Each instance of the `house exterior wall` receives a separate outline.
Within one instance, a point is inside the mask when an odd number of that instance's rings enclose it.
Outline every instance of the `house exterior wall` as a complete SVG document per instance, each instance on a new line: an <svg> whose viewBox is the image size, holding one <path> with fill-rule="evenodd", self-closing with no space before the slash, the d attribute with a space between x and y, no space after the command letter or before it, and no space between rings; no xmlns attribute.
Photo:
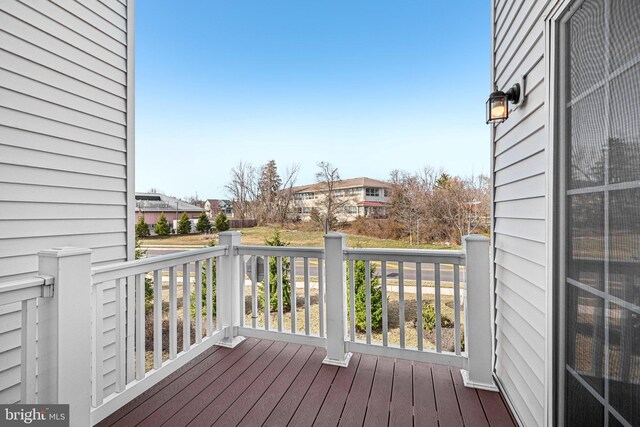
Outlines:
<svg viewBox="0 0 640 427"><path fill-rule="evenodd" d="M381 187L370 187L379 189L379 196L366 195L366 187L356 187L352 188L342 188L334 190L338 203L344 204L343 209L336 214L338 222L346 222L355 220L359 216L365 216L365 206L360 205L364 202L388 203L389 197L385 195L385 188ZM327 196L326 191L320 191L306 190L298 193L294 196L294 207L296 216L303 221L307 221L311 220L311 209L316 208L322 213L324 205L324 200Z"/></svg>
<svg viewBox="0 0 640 427"><path fill-rule="evenodd" d="M61 0L21 2L16 0L1 0L0 5L0 282L32 275L37 269L37 251L58 246L87 247L93 249L93 264L125 260L133 256L133 64L132 1L119 0L87 1ZM15 306L2 306L0 314L0 403L12 403L20 400L20 314ZM112 289L105 294L105 365L115 366L113 358L114 294ZM113 383L112 372L104 376L108 388Z"/></svg>
<svg viewBox="0 0 640 427"><path fill-rule="evenodd" d="M507 0L492 0L492 84L505 91L525 77L525 103L511 112L508 119L492 129L493 231L492 229L495 309L495 374L515 413L525 426L545 425L547 395L551 386L547 379L547 370L552 362L547 355L547 314L547 299L552 286L547 279L547 249L548 205L547 180L549 175L547 158L550 146L546 100L548 91L545 79L548 65L545 56L545 18L554 2L538 0L511 1Z"/></svg>

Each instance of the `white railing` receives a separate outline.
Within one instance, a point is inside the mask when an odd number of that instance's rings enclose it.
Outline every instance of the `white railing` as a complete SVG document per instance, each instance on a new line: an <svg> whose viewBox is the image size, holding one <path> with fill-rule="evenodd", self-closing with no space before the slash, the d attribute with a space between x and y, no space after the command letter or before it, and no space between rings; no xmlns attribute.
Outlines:
<svg viewBox="0 0 640 427"><path fill-rule="evenodd" d="M94 422L102 418L157 382L217 342L221 334L212 314L214 306L214 265L217 278L224 275L221 258L227 251L227 246L216 246L208 248L92 268L92 405L94 409ZM105 364L105 340L106 335L113 335L114 356L115 363ZM106 296L113 293L113 322L107 322L105 308ZM168 335L168 348L163 349L163 335ZM206 291L204 304L206 315L203 319L203 286ZM114 377L113 384L105 384L105 378ZM152 336L153 344L148 350L148 336ZM168 327L165 332L164 316L168 317ZM216 300L216 312L220 311L220 301ZM163 308L165 301L168 305L168 311ZM194 300L192 316L192 290ZM179 298L182 303L180 311L178 303ZM178 335L179 325L183 333ZM195 332L192 338L192 324Z"/></svg>
<svg viewBox="0 0 640 427"><path fill-rule="evenodd" d="M41 276L7 282L0 285L0 307L9 305L20 304L21 317L20 364L21 369L20 378L20 402L32 402L36 400L37 380L37 333L38 325L37 321L38 299L52 297L53 277L49 276Z"/></svg>
<svg viewBox="0 0 640 427"><path fill-rule="evenodd" d="M352 351L462 367L467 385L492 389L491 355L492 351L488 238L476 236L466 237L463 251L426 251L346 248L346 236L336 233L325 236L324 248L273 247L240 245L240 232L220 232L220 246L91 268L90 250L63 248L40 253L40 274L48 277L0 285L0 304L19 301L23 303L23 401L31 403L71 403L72 425L95 424L214 345L233 347L247 336L323 346L327 349L326 363L347 367ZM436 325L431 335L423 334L422 308L432 301ZM445 311L452 312L453 346L445 348L442 322ZM39 298L37 334L35 330L35 298ZM37 369L31 345L37 336ZM382 305L380 323L374 302L379 298ZM405 276L412 265L416 269L412 279ZM397 313L397 325L390 322L391 312ZM412 318L405 315L415 308ZM192 315L192 289L195 302ZM362 298L364 288L364 317Z"/></svg>

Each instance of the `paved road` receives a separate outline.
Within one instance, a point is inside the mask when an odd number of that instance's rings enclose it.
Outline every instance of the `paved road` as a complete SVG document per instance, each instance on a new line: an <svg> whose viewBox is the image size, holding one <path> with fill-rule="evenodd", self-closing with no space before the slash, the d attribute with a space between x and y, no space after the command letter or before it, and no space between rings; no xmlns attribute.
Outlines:
<svg viewBox="0 0 640 427"><path fill-rule="evenodd" d="M185 249L181 248L147 248L147 255L150 257L181 252L192 248ZM453 269L451 265L441 265L441 281L446 282L453 282ZM416 280L416 271L415 264L409 263L404 263L404 276L405 280ZM433 265L426 264L422 266L422 279L428 281L434 281L435 274ZM397 263L393 262L387 262L387 277L393 279L398 279L398 272ZM310 276L317 276L317 259L309 259L309 270ZM296 259L296 274L299 276L303 274L303 259ZM380 275L380 267L378 264L377 269L377 274Z"/></svg>

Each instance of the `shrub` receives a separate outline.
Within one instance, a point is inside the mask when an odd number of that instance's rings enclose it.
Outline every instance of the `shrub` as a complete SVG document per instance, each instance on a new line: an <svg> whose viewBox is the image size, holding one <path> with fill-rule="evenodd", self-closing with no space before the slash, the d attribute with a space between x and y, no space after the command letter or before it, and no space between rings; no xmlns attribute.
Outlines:
<svg viewBox="0 0 640 427"><path fill-rule="evenodd" d="M423 306L422 314L423 320L423 328L431 332L435 329L436 325L436 312L434 306L428 303ZM441 327L448 328L453 327L453 321L447 316L441 313Z"/></svg>
<svg viewBox="0 0 640 427"><path fill-rule="evenodd" d="M291 310L291 296L290 271L290 261L287 257L282 257L282 301L283 311L287 312ZM275 313L278 310L277 279L277 257L269 257L269 272L270 310ZM290 242L282 241L279 229L275 229L272 239L265 239L265 245L270 246L288 246ZM264 309L264 281L260 288L259 295L259 306Z"/></svg>
<svg viewBox="0 0 640 427"><path fill-rule="evenodd" d="M188 217L186 213L187 212L183 212L178 223L177 228L177 234L189 234L191 231L191 222Z"/></svg>
<svg viewBox="0 0 640 427"><path fill-rule="evenodd" d="M143 215L141 215L138 219L137 224L136 222L135 230L136 238L140 239L151 236L150 235L150 229L148 224L146 223Z"/></svg>
<svg viewBox="0 0 640 427"><path fill-rule="evenodd" d="M207 313L206 302L207 295L206 282L207 278L206 271L206 263L203 263L202 268L201 274L202 280L201 300L202 308L202 314L204 317ZM212 260L212 318L215 318L216 314L216 270L217 258L214 257ZM195 318L196 313L196 309L195 288L191 293L191 315ZM215 246L215 242L213 240L209 242L209 246Z"/></svg>
<svg viewBox="0 0 640 427"><path fill-rule="evenodd" d="M200 215L196 224L195 228L197 232L202 233L210 233L213 227L209 219L207 214L203 211Z"/></svg>
<svg viewBox="0 0 640 427"><path fill-rule="evenodd" d="M171 230L171 229L164 213L165 212L162 212L154 228L154 231L156 235L163 236L170 234Z"/></svg>
<svg viewBox="0 0 640 427"><path fill-rule="evenodd" d="M153 303L154 295L153 282L151 278L145 277L145 312L148 313L153 310ZM146 257L147 251L141 247L140 239L136 238L135 243L135 260L140 259Z"/></svg>
<svg viewBox="0 0 640 427"><path fill-rule="evenodd" d="M354 265L355 306L355 316L356 330L361 332L366 331L366 265L364 260L355 260ZM382 294L380 286L380 279L376 275L376 267L372 263L370 267L371 295L371 326L372 330L380 330L382 327ZM347 283L350 287L350 278L351 272L349 266L347 269ZM350 297L350 293L348 293L348 300ZM351 306L349 300L349 308Z"/></svg>
<svg viewBox="0 0 640 427"><path fill-rule="evenodd" d="M229 222L226 215L225 216L224 212L220 212L217 216L215 220L216 229L220 232L229 230L230 226L229 227Z"/></svg>

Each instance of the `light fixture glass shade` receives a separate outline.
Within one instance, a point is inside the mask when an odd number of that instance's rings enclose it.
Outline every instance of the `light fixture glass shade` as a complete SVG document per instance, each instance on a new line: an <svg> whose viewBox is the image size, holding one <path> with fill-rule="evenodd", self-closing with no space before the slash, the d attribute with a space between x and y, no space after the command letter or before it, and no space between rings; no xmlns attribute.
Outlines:
<svg viewBox="0 0 640 427"><path fill-rule="evenodd" d="M508 95L501 91L496 91L491 94L487 102L487 119L486 123L500 123L504 121L508 118Z"/></svg>

